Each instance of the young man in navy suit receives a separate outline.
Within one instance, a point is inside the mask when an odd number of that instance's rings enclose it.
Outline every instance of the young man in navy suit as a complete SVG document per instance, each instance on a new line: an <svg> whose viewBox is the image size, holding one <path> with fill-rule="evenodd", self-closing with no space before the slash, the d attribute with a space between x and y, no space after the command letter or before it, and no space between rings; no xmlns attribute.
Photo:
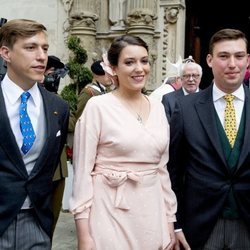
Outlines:
<svg viewBox="0 0 250 250"><path fill-rule="evenodd" d="M210 40L207 62L213 73L214 81L209 87L196 94L189 95L176 101L175 111L172 116L170 124L171 136L168 168L173 188L177 196L178 204L176 231L177 244L176 249L180 248L196 250L204 249L209 250L223 250L250 249L250 136L250 91L243 83L245 72L249 63L248 44L245 34L238 30L232 29L224 29L215 33ZM231 113L227 116L229 107ZM232 133L227 133L230 127ZM228 123L229 119L231 123L229 127Z"/></svg>
<svg viewBox="0 0 250 250"><path fill-rule="evenodd" d="M61 153L66 140L69 112L69 107L61 98L43 88L37 83L42 81L48 58L47 54L49 45L47 39L46 28L41 24L31 20L15 19L4 24L0 30L0 53L7 66L7 72L0 86L0 185L0 249L20 249L24 250L35 249L47 250L51 249L52 228L53 220L51 199L53 187L52 177L58 164ZM25 102L22 96L26 96Z"/></svg>

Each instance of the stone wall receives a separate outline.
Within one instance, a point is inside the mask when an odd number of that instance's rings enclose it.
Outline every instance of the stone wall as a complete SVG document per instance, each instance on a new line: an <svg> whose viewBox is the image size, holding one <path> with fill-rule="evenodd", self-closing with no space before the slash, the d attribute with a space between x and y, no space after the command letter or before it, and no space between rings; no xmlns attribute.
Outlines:
<svg viewBox="0 0 250 250"><path fill-rule="evenodd" d="M0 0L1 17L8 19L23 18L34 19L44 24L48 29L50 49L49 47L49 54L58 56L63 62L67 62L69 54L64 42L69 34L71 34L79 36L85 49L88 51L88 66L92 63L93 59L100 58L104 50L106 50L113 38L119 35L127 33L141 36L149 45L150 51L150 58L152 65L151 77L147 87L150 91L161 84L166 75L166 58L175 63L179 56L183 57L184 53L185 19L185 0L42 0L14 0L8 1L4 0ZM66 78L61 81L60 88L61 88L70 81Z"/></svg>
<svg viewBox="0 0 250 250"><path fill-rule="evenodd" d="M59 57L62 61L62 62L66 63L68 59L68 52L65 45L65 40L67 36L67 32L64 31L65 21L67 18L67 13L64 7L63 0L25 0L12 0L8 1L4 0L0 0L0 17L9 20L18 18L33 19L44 24L48 30L49 48L49 55L55 55ZM70 81L66 78L61 80L60 89Z"/></svg>

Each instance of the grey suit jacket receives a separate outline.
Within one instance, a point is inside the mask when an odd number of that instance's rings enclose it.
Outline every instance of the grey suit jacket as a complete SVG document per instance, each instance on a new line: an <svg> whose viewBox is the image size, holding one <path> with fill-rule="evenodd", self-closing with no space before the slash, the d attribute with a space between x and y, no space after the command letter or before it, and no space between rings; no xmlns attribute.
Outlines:
<svg viewBox="0 0 250 250"><path fill-rule="evenodd" d="M12 131L6 109L1 86L0 84L0 173L0 236L14 219L19 211L27 195L29 195L38 220L41 226L48 235L52 238L52 229L53 217L51 209L52 179L55 169L58 164L61 153L66 140L68 123L69 111L68 104L55 94L51 93L39 86L44 105L47 131L46 140L40 155L36 162L32 172L28 175L19 149Z"/></svg>
<svg viewBox="0 0 250 250"><path fill-rule="evenodd" d="M250 142L250 93L248 88L244 87L245 95L245 104L246 118L244 138L242 144L242 148L236 170L233 172L228 168L221 143L216 122L216 113L212 98L212 86L194 95L189 95L176 101L175 111L171 118L170 129L170 157L168 167L173 189L176 193L178 202L177 223L176 227L182 228L186 237L192 248L203 246L208 238L218 218L221 214L227 198L228 192L232 190L238 205L239 214L250 230Z"/></svg>

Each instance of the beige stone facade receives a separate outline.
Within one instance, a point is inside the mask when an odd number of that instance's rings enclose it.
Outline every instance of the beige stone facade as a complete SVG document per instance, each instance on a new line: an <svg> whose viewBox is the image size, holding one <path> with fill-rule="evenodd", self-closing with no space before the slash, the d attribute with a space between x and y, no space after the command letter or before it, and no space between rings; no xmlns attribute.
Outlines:
<svg viewBox="0 0 250 250"><path fill-rule="evenodd" d="M166 75L166 58L175 63L179 56L184 57L185 27L185 0L42 0L14 0L8 1L4 0L0 0L1 13L2 17L7 19L22 18L34 19L42 23L48 28L50 48L48 53L60 57L63 62L67 62L69 53L65 45L65 41L70 34L79 36L85 49L88 51L88 66L92 63L93 59L100 58L102 54L109 46L114 37L127 33L140 36L148 43L150 50L150 59L152 67L151 76L147 89L152 90L161 84ZM66 84L69 79L65 79L61 85Z"/></svg>

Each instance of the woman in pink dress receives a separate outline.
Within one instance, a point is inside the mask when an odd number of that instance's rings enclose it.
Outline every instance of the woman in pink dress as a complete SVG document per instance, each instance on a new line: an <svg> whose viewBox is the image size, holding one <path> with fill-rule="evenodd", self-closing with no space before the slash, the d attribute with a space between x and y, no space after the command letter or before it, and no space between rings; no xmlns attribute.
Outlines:
<svg viewBox="0 0 250 250"><path fill-rule="evenodd" d="M70 200L70 209L75 219L78 243L78 250L146 250L173 249L175 239L173 225L177 206L175 195L172 190L168 172L166 168L169 155L169 128L164 109L160 101L150 99L142 93L149 75L150 67L147 43L138 37L125 35L115 39L111 45L107 55L109 65L105 64L104 69L110 73L115 79L117 86L115 90L107 94L91 98L87 104L76 125L74 140L74 155L73 162L74 170L73 191Z"/></svg>

